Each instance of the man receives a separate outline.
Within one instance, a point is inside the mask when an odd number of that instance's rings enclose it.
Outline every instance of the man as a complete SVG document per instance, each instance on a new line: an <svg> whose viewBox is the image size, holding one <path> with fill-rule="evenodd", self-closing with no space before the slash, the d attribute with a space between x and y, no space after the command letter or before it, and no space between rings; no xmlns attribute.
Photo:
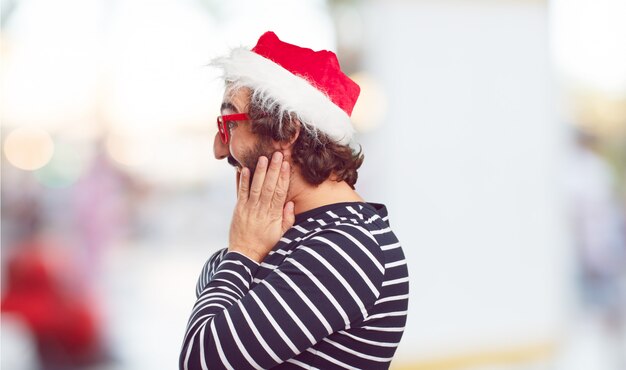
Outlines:
<svg viewBox="0 0 626 370"><path fill-rule="evenodd" d="M236 49L228 56L215 60L213 64L224 70L226 89L214 145L215 158L224 159L237 168L237 202L231 222L228 247L209 257L197 284L197 301L191 313L180 356L180 369L318 368L387 369L404 331L408 300L408 275L406 263L400 244L388 225L386 207L367 203L353 190L364 155L354 149L353 130L349 118L360 88L341 71L335 55L328 51L315 51L282 42L274 33L266 32L252 50Z"/></svg>

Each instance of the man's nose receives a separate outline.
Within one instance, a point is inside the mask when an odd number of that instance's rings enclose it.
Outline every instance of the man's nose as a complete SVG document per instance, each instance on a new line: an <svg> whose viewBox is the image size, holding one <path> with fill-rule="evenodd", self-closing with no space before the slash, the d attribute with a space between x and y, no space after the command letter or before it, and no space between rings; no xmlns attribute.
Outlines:
<svg viewBox="0 0 626 370"><path fill-rule="evenodd" d="M229 150L229 146L226 144L224 144L219 136L219 132L215 135L214 142L214 154L215 158L220 160L228 157L230 153Z"/></svg>

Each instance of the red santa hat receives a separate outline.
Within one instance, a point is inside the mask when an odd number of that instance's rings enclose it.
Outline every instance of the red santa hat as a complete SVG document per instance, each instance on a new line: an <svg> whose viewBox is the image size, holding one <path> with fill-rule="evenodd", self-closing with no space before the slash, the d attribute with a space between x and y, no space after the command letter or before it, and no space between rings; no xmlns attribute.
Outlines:
<svg viewBox="0 0 626 370"><path fill-rule="evenodd" d="M273 32L266 32L259 39L256 46L250 50L246 48L237 48L231 51L230 55L213 60L211 64L223 69L225 81L233 83L237 86L244 86L253 90L255 94L270 106L278 104L283 112L294 113L303 124L317 129L341 144L350 144L353 140L354 130L350 118L352 111L360 92L360 87L341 71L336 55L328 50L315 51L281 41Z"/></svg>

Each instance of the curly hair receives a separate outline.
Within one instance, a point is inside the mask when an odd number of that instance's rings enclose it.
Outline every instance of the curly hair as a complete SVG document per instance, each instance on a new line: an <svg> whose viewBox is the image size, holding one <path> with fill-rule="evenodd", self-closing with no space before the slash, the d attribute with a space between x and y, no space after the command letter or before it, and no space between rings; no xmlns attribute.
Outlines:
<svg viewBox="0 0 626 370"><path fill-rule="evenodd" d="M298 166L304 179L311 185L318 185L332 176L337 182L344 181L354 189L358 176L357 171L364 161L364 155L361 148L356 152L349 146L339 144L323 133L305 122L301 122L294 113L290 113L277 104L268 105L259 95L252 93L248 113L251 119L251 131L265 141L290 142L300 130L299 134L293 145L292 152L292 162Z"/></svg>

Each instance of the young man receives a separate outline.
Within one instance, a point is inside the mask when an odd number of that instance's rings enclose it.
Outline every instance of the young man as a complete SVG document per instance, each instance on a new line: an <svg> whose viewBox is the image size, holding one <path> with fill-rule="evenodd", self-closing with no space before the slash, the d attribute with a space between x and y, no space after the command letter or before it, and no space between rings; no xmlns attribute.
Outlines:
<svg viewBox="0 0 626 370"><path fill-rule="evenodd" d="M335 55L328 51L315 51L283 42L267 31L252 50L236 49L228 56L215 60L213 64L223 69L226 89L214 145L215 158L226 160L237 169L237 201L230 227L229 246L210 257L204 267L197 284L197 300L190 317L180 356L180 369L318 368L387 369L405 328L408 299L408 273L403 251L389 225L385 205L367 203L353 190L364 155L354 149L353 130L349 118L360 88L341 71Z"/></svg>

